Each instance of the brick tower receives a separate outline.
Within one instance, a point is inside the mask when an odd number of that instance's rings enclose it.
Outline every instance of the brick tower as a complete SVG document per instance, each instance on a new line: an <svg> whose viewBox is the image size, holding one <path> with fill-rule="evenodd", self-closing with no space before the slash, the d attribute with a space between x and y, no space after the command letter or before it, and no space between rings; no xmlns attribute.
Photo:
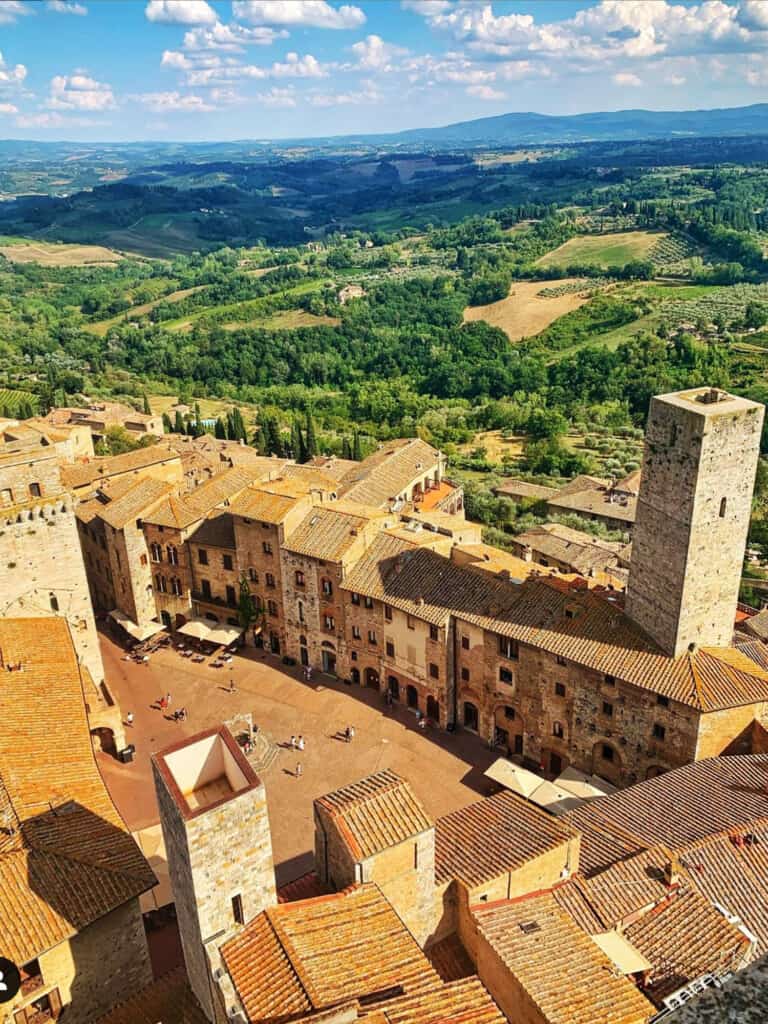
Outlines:
<svg viewBox="0 0 768 1024"><path fill-rule="evenodd" d="M758 457L764 406L713 388L701 388L654 397L650 406L626 601L627 614L650 635L668 655L676 657L695 646L723 647L731 642Z"/></svg>
<svg viewBox="0 0 768 1024"><path fill-rule="evenodd" d="M256 915L277 902L270 833L264 787L251 768L228 729L224 726L199 733L153 756L153 771L170 876L186 968L192 989L209 1020L221 1019L221 1008L213 976L219 964L218 949Z"/></svg>

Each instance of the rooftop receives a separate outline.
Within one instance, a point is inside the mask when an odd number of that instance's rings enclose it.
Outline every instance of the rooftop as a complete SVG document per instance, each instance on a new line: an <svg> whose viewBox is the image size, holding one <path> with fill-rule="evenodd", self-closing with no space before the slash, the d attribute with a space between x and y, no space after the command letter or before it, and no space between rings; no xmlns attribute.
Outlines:
<svg viewBox="0 0 768 1024"><path fill-rule="evenodd" d="M155 885L154 875L111 801L94 760L81 678L67 623L60 617L45 619L0 619L0 810L4 817L0 838L0 901L4 907L0 927L0 944L5 955L21 965ZM51 724L56 723L56 740L51 743Z"/></svg>
<svg viewBox="0 0 768 1024"><path fill-rule="evenodd" d="M493 796L469 805L437 820L435 827L435 880L439 884L455 878L472 887L484 884L571 840L577 834L573 828L506 790Z"/></svg>
<svg viewBox="0 0 768 1024"><path fill-rule="evenodd" d="M188 538L189 542L196 545L214 547L223 549L234 550L236 545L233 518L231 513L214 510Z"/></svg>
<svg viewBox="0 0 768 1024"><path fill-rule="evenodd" d="M207 1024L207 1019L196 1000L189 985L184 968L179 967L158 979L148 986L136 993L134 997L118 1006L99 1020L95 1024Z"/></svg>
<svg viewBox="0 0 768 1024"><path fill-rule="evenodd" d="M360 861L432 828L433 824L407 782L391 771L385 770L315 800L316 807L328 813L345 839L351 854L356 861Z"/></svg>
<svg viewBox="0 0 768 1024"><path fill-rule="evenodd" d="M74 464L61 467L62 479L66 487L73 489L81 488L119 474L133 472L161 463L180 459L178 455L167 443L159 443L119 455L81 460Z"/></svg>
<svg viewBox="0 0 768 1024"><path fill-rule="evenodd" d="M415 480L425 475L435 467L439 460L439 452L423 441L417 438L394 440L384 443L380 449L359 463L342 479L342 495L349 500L380 508L399 495Z"/></svg>
<svg viewBox="0 0 768 1024"><path fill-rule="evenodd" d="M291 534L285 545L285 549L292 553L329 561L340 561L355 543L363 530L374 520L380 520L382 525L386 525L385 512L344 501L314 507Z"/></svg>

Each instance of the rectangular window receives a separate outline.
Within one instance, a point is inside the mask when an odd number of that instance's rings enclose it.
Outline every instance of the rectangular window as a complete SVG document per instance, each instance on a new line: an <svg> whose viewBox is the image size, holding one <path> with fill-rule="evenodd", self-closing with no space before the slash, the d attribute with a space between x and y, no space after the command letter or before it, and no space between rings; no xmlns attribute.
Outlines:
<svg viewBox="0 0 768 1024"><path fill-rule="evenodd" d="M389 605L384 605L384 616L386 621L392 621L392 609Z"/></svg>
<svg viewBox="0 0 768 1024"><path fill-rule="evenodd" d="M659 723L654 723L653 728L653 737L658 740L664 740L666 731L664 726Z"/></svg>
<svg viewBox="0 0 768 1024"><path fill-rule="evenodd" d="M561 697L565 697L566 693L566 686L562 683L555 683L555 695Z"/></svg>
<svg viewBox="0 0 768 1024"><path fill-rule="evenodd" d="M499 637L499 652L501 656L510 659L518 659L519 655L519 646L517 641L513 639L504 637Z"/></svg>
<svg viewBox="0 0 768 1024"><path fill-rule="evenodd" d="M514 679L512 671L504 667L500 667L499 672L499 680L504 683L508 684L512 684Z"/></svg>
<svg viewBox="0 0 768 1024"><path fill-rule="evenodd" d="M250 582L257 583L259 582L258 574L255 569L249 567L249 578Z"/></svg>
<svg viewBox="0 0 768 1024"><path fill-rule="evenodd" d="M305 587L305 574L300 570L295 571L295 585L301 588Z"/></svg>
<svg viewBox="0 0 768 1024"><path fill-rule="evenodd" d="M140 557L140 563L143 567L147 565L147 557L145 554L141 554Z"/></svg>
<svg viewBox="0 0 768 1024"><path fill-rule="evenodd" d="M656 698L656 702L658 706L665 707L669 707L670 702L668 697L661 694L657 694Z"/></svg>
<svg viewBox="0 0 768 1024"><path fill-rule="evenodd" d="M354 624L352 627L352 635L353 639L357 640L361 640L361 635L360 628Z"/></svg>
<svg viewBox="0 0 768 1024"><path fill-rule="evenodd" d="M470 672L468 668L462 666L461 671L461 679L464 681L469 681L470 677Z"/></svg>
<svg viewBox="0 0 768 1024"><path fill-rule="evenodd" d="M611 718L613 714L613 706L611 703L604 701L602 705L602 710L603 714Z"/></svg>
<svg viewBox="0 0 768 1024"><path fill-rule="evenodd" d="M388 657L395 657L395 644L391 641L386 641L386 653Z"/></svg>
<svg viewBox="0 0 768 1024"><path fill-rule="evenodd" d="M182 592L181 581L179 578L173 577L171 580L171 585L172 593L177 596L180 596Z"/></svg>
<svg viewBox="0 0 768 1024"><path fill-rule="evenodd" d="M377 637L375 631L369 630L368 633L368 641L370 645L377 645Z"/></svg>
<svg viewBox="0 0 768 1024"><path fill-rule="evenodd" d="M242 898L240 894L237 894L232 897L232 910L233 918L236 923L241 925L244 924L244 916Z"/></svg>
<svg viewBox="0 0 768 1024"><path fill-rule="evenodd" d="M331 581L327 578L323 578L321 582L321 586L322 594L326 597L332 596L333 592L333 586Z"/></svg>
<svg viewBox="0 0 768 1024"><path fill-rule="evenodd" d="M407 615L407 628L410 630L415 630L415 622L413 618L409 615Z"/></svg>
<svg viewBox="0 0 768 1024"><path fill-rule="evenodd" d="M229 571L233 570L233 560L231 554L223 554L222 559L223 569Z"/></svg>
<svg viewBox="0 0 768 1024"><path fill-rule="evenodd" d="M209 598L211 597L211 586L209 580L201 580L201 589L204 597Z"/></svg>
<svg viewBox="0 0 768 1024"><path fill-rule="evenodd" d="M265 580L267 588L275 588L275 579L272 573L267 572L265 575Z"/></svg>
<svg viewBox="0 0 768 1024"><path fill-rule="evenodd" d="M236 597L235 588L230 585L226 585L226 599L228 604L232 606L236 605Z"/></svg>
<svg viewBox="0 0 768 1024"><path fill-rule="evenodd" d="M200 565L208 565L208 552L204 549L200 548L198 551L198 561Z"/></svg>
<svg viewBox="0 0 768 1024"><path fill-rule="evenodd" d="M429 663L429 674L431 678L438 679L439 677L439 669L437 665L433 663Z"/></svg>
<svg viewBox="0 0 768 1024"><path fill-rule="evenodd" d="M273 553L272 546L270 542L264 541L262 544L262 549L264 554L270 555Z"/></svg>
<svg viewBox="0 0 768 1024"><path fill-rule="evenodd" d="M514 720L516 716L515 709L510 706L504 706L504 712L505 718L509 720Z"/></svg>
<svg viewBox="0 0 768 1024"><path fill-rule="evenodd" d="M462 649L466 650L470 650L470 638L466 635L462 635L461 640L461 645Z"/></svg>
<svg viewBox="0 0 768 1024"><path fill-rule="evenodd" d="M351 604L360 606L360 595L355 592L351 592Z"/></svg>
<svg viewBox="0 0 768 1024"><path fill-rule="evenodd" d="M553 736L557 738L563 738L564 733L562 724L559 722L553 722Z"/></svg>
<svg viewBox="0 0 768 1024"><path fill-rule="evenodd" d="M566 666L567 664L567 659L560 655L557 655L556 659L556 663L561 666Z"/></svg>
<svg viewBox="0 0 768 1024"><path fill-rule="evenodd" d="M613 675L606 674L604 677L604 681L606 685L611 686L615 686L616 680Z"/></svg>
<svg viewBox="0 0 768 1024"><path fill-rule="evenodd" d="M41 488L39 483L34 482L29 484L29 491L31 497L41 497Z"/></svg>
<svg viewBox="0 0 768 1024"><path fill-rule="evenodd" d="M270 616L276 617L278 614L278 605L274 600L270 599L267 603L268 612Z"/></svg>
<svg viewBox="0 0 768 1024"><path fill-rule="evenodd" d="M439 638L439 628L435 625L430 625L430 641L437 641Z"/></svg>
<svg viewBox="0 0 768 1024"><path fill-rule="evenodd" d="M331 631L335 629L335 620L333 616L329 615L324 615L324 629Z"/></svg>
<svg viewBox="0 0 768 1024"><path fill-rule="evenodd" d="M373 599L369 596L365 596L364 600L364 604L365 608L369 609L373 609Z"/></svg>

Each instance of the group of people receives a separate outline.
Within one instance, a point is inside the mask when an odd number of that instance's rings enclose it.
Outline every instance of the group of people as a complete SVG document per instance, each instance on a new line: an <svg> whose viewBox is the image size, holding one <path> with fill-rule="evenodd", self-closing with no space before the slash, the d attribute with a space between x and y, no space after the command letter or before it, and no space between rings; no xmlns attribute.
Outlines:
<svg viewBox="0 0 768 1024"><path fill-rule="evenodd" d="M303 736L301 735L298 736L292 735L290 739L290 745L291 749L296 749L302 751L305 749L305 741Z"/></svg>

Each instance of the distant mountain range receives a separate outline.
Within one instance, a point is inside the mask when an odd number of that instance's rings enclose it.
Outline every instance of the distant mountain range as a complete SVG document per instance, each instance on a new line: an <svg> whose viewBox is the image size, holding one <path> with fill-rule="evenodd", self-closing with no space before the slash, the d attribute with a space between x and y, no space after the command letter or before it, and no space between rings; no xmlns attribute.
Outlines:
<svg viewBox="0 0 768 1024"><path fill-rule="evenodd" d="M708 136L768 135L768 104L756 104L751 106L708 110L678 111L656 111L639 109L558 116L529 113L511 113L451 124L435 128L415 129L384 135L361 135L352 137L362 142L450 147L465 144L495 146L549 144L556 143Z"/></svg>

